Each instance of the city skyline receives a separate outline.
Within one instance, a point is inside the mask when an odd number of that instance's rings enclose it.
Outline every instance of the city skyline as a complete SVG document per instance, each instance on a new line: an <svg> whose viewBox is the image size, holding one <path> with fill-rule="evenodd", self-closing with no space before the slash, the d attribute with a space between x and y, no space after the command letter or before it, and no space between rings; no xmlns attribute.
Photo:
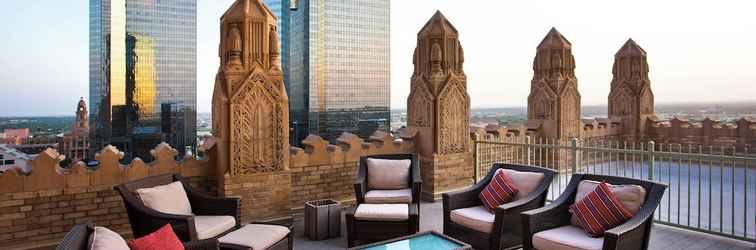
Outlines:
<svg viewBox="0 0 756 250"><path fill-rule="evenodd" d="M134 156L144 158L152 157L144 147L166 141L183 153L188 148L192 150L196 147L196 15L196 0L168 0L157 2L146 2L138 0L89 0L89 65L90 157L100 148L106 145L115 145L125 151L127 160Z"/></svg>
<svg viewBox="0 0 756 250"><path fill-rule="evenodd" d="M655 3L655 8L643 9L648 4L621 5L626 11L615 15L618 2L594 4L584 3L507 3L491 2L478 4L478 9L451 1L392 1L392 55L391 108L401 108L409 91L409 81L413 43L417 31L412 29L425 21L423 15L412 16L412 12L432 12L439 9L464 32L467 46L466 57L470 76L470 91L472 108L525 106L537 40L554 25L573 42L583 105L605 105L611 79L611 63L614 53L631 36L649 52L650 75L658 103L752 101L756 90L751 84L756 80L755 63L750 60L756 53L749 45L756 43L756 36L747 30L756 23L747 14L753 3L740 2L711 6L701 3L686 3L682 11L677 10L680 2ZM0 74L0 92L15 93L0 103L0 116L69 115L68 104L87 94L87 3L46 3L47 8L40 8L40 3L27 3L12 1L5 10L15 10L2 15L6 22L16 24L1 28L9 38L6 46L0 49L6 56L0 62L7 70ZM209 112L210 94L217 63L217 17L232 1L202 1L198 2L197 100L199 112ZM491 28L474 27L491 21L492 12L501 11L495 23ZM38 93L49 93L48 102L33 102ZM59 63L44 63L50 55L57 55ZM676 12L675 19L669 20L664 17L671 11ZM50 41L62 35L70 39L57 39L54 47ZM581 9L591 9L590 13L582 13ZM42 28L51 25L60 29ZM642 13L642 19L632 17ZM486 36L490 28L495 32ZM516 20L527 20L524 25ZM15 103L24 103L20 109ZM33 73L42 70L45 74Z"/></svg>

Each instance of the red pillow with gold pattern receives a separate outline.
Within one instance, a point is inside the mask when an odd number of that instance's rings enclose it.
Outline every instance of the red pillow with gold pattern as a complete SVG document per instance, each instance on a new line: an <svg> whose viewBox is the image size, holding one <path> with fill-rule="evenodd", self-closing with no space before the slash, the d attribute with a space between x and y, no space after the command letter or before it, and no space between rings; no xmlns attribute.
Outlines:
<svg viewBox="0 0 756 250"><path fill-rule="evenodd" d="M606 182L601 182L593 191L589 193L581 200L570 206L570 212L575 215L583 228L591 237L602 237L605 231L620 225L634 216L624 206L610 189Z"/></svg>
<svg viewBox="0 0 756 250"><path fill-rule="evenodd" d="M493 212L497 207L503 204L513 200L515 196L519 191L515 186L505 171L501 171L497 171L497 172L489 183L482 191L479 195L479 197L482 202L489 210Z"/></svg>

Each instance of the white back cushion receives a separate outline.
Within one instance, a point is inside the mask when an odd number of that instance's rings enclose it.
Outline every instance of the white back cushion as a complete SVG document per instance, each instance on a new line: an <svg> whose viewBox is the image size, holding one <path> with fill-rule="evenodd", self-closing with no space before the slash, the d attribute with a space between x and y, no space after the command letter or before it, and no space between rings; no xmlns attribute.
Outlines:
<svg viewBox="0 0 756 250"><path fill-rule="evenodd" d="M534 191L542 181L544 177L544 174L539 172L531 172L517 171L509 169L500 169L497 171L504 171L510 178L515 186L519 191L516 195L514 200L518 200L523 198L527 196Z"/></svg>
<svg viewBox="0 0 756 250"><path fill-rule="evenodd" d="M638 212L644 203L646 191L643 187L636 185L614 185L607 183L612 192L629 212L634 215ZM585 196L596 188L600 182L589 180L584 180L579 183L575 199L575 202L582 200ZM575 216L572 214L571 220L571 224L580 227L580 224Z"/></svg>
<svg viewBox="0 0 756 250"><path fill-rule="evenodd" d="M137 189L136 192L144 205L157 211L168 214L181 215L193 215L189 200L181 182L177 181L166 185L157 186L150 188Z"/></svg>
<svg viewBox="0 0 756 250"><path fill-rule="evenodd" d="M128 245L124 239L118 234L106 228L102 227L95 227L94 232L90 235L89 244L89 250L128 250L130 249Z"/></svg>
<svg viewBox="0 0 756 250"><path fill-rule="evenodd" d="M399 160L379 159L367 158L367 185L369 189L387 189L389 190L404 189L409 187L408 183L409 181L411 160L407 159Z"/></svg>

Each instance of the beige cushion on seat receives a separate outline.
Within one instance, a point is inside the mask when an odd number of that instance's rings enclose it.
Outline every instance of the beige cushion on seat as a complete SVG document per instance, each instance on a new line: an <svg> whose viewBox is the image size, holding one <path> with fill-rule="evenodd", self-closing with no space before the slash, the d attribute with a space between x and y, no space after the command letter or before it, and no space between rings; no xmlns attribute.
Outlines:
<svg viewBox="0 0 756 250"><path fill-rule="evenodd" d="M128 250L130 249L123 237L117 233L113 231L103 227L95 227L93 232L90 236L88 249L95 250Z"/></svg>
<svg viewBox="0 0 756 250"><path fill-rule="evenodd" d="M451 221L471 229L481 232L486 233L490 233L493 229L495 218L495 214L490 212L485 206L477 206L475 207L471 207L453 210L450 213L450 219Z"/></svg>
<svg viewBox="0 0 756 250"><path fill-rule="evenodd" d="M519 191L516 195L514 200L518 200L525 197L534 191L541 183L545 175L539 172L531 172L519 171L508 169L501 169L498 171L504 171L510 178L515 186Z"/></svg>
<svg viewBox="0 0 756 250"><path fill-rule="evenodd" d="M588 236L583 229L575 226L568 225L544 231L539 232L533 235L532 242L534 248L541 250L599 250L603 248L604 238L593 238Z"/></svg>
<svg viewBox="0 0 756 250"><path fill-rule="evenodd" d="M411 160L407 159L401 160L377 159L373 158L367 158L367 185L369 189L390 190L405 189L409 187L410 170Z"/></svg>
<svg viewBox="0 0 756 250"><path fill-rule="evenodd" d="M235 218L232 216L195 216L194 219L197 235L200 240L207 239L215 237L228 230L233 228L236 224Z"/></svg>
<svg viewBox="0 0 756 250"><path fill-rule="evenodd" d="M261 250L266 249L285 238L290 232L289 228L283 226L260 224L251 224L241 227L241 228L223 236L218 239L219 243L224 244L231 244L249 247L253 250Z"/></svg>
<svg viewBox="0 0 756 250"><path fill-rule="evenodd" d="M614 185L607 183L610 189L628 211L634 215L639 211L643 204L645 199L646 191L643 187L636 185ZM584 180L579 183L575 199L576 202L582 200L585 196L596 188L600 182L588 180ZM580 224L574 214L571 218L571 224L580 227Z"/></svg>
<svg viewBox="0 0 756 250"><path fill-rule="evenodd" d="M360 204L357 208L354 215L355 218L360 220L375 221L405 221L409 219L409 204Z"/></svg>
<svg viewBox="0 0 756 250"><path fill-rule="evenodd" d="M412 190L408 188L407 189L393 190L374 190L368 191L365 195L365 203L374 204L392 204L411 203Z"/></svg>
<svg viewBox="0 0 756 250"><path fill-rule="evenodd" d="M159 212L177 215L193 215L191 206L187 195L181 182L177 181L169 184L157 186L150 188L142 188L136 190L137 195L144 205Z"/></svg>

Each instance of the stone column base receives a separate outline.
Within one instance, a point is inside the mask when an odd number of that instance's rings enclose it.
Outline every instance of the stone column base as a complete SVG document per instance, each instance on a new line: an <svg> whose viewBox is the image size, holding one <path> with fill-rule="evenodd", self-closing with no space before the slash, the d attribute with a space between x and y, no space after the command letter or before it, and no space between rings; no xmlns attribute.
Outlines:
<svg viewBox="0 0 756 250"><path fill-rule="evenodd" d="M422 196L423 200L431 201L440 200L443 193L468 187L474 183L474 168L472 160L472 152L441 155L436 154L430 157L419 156L421 167L421 175L423 179L423 189Z"/></svg>

